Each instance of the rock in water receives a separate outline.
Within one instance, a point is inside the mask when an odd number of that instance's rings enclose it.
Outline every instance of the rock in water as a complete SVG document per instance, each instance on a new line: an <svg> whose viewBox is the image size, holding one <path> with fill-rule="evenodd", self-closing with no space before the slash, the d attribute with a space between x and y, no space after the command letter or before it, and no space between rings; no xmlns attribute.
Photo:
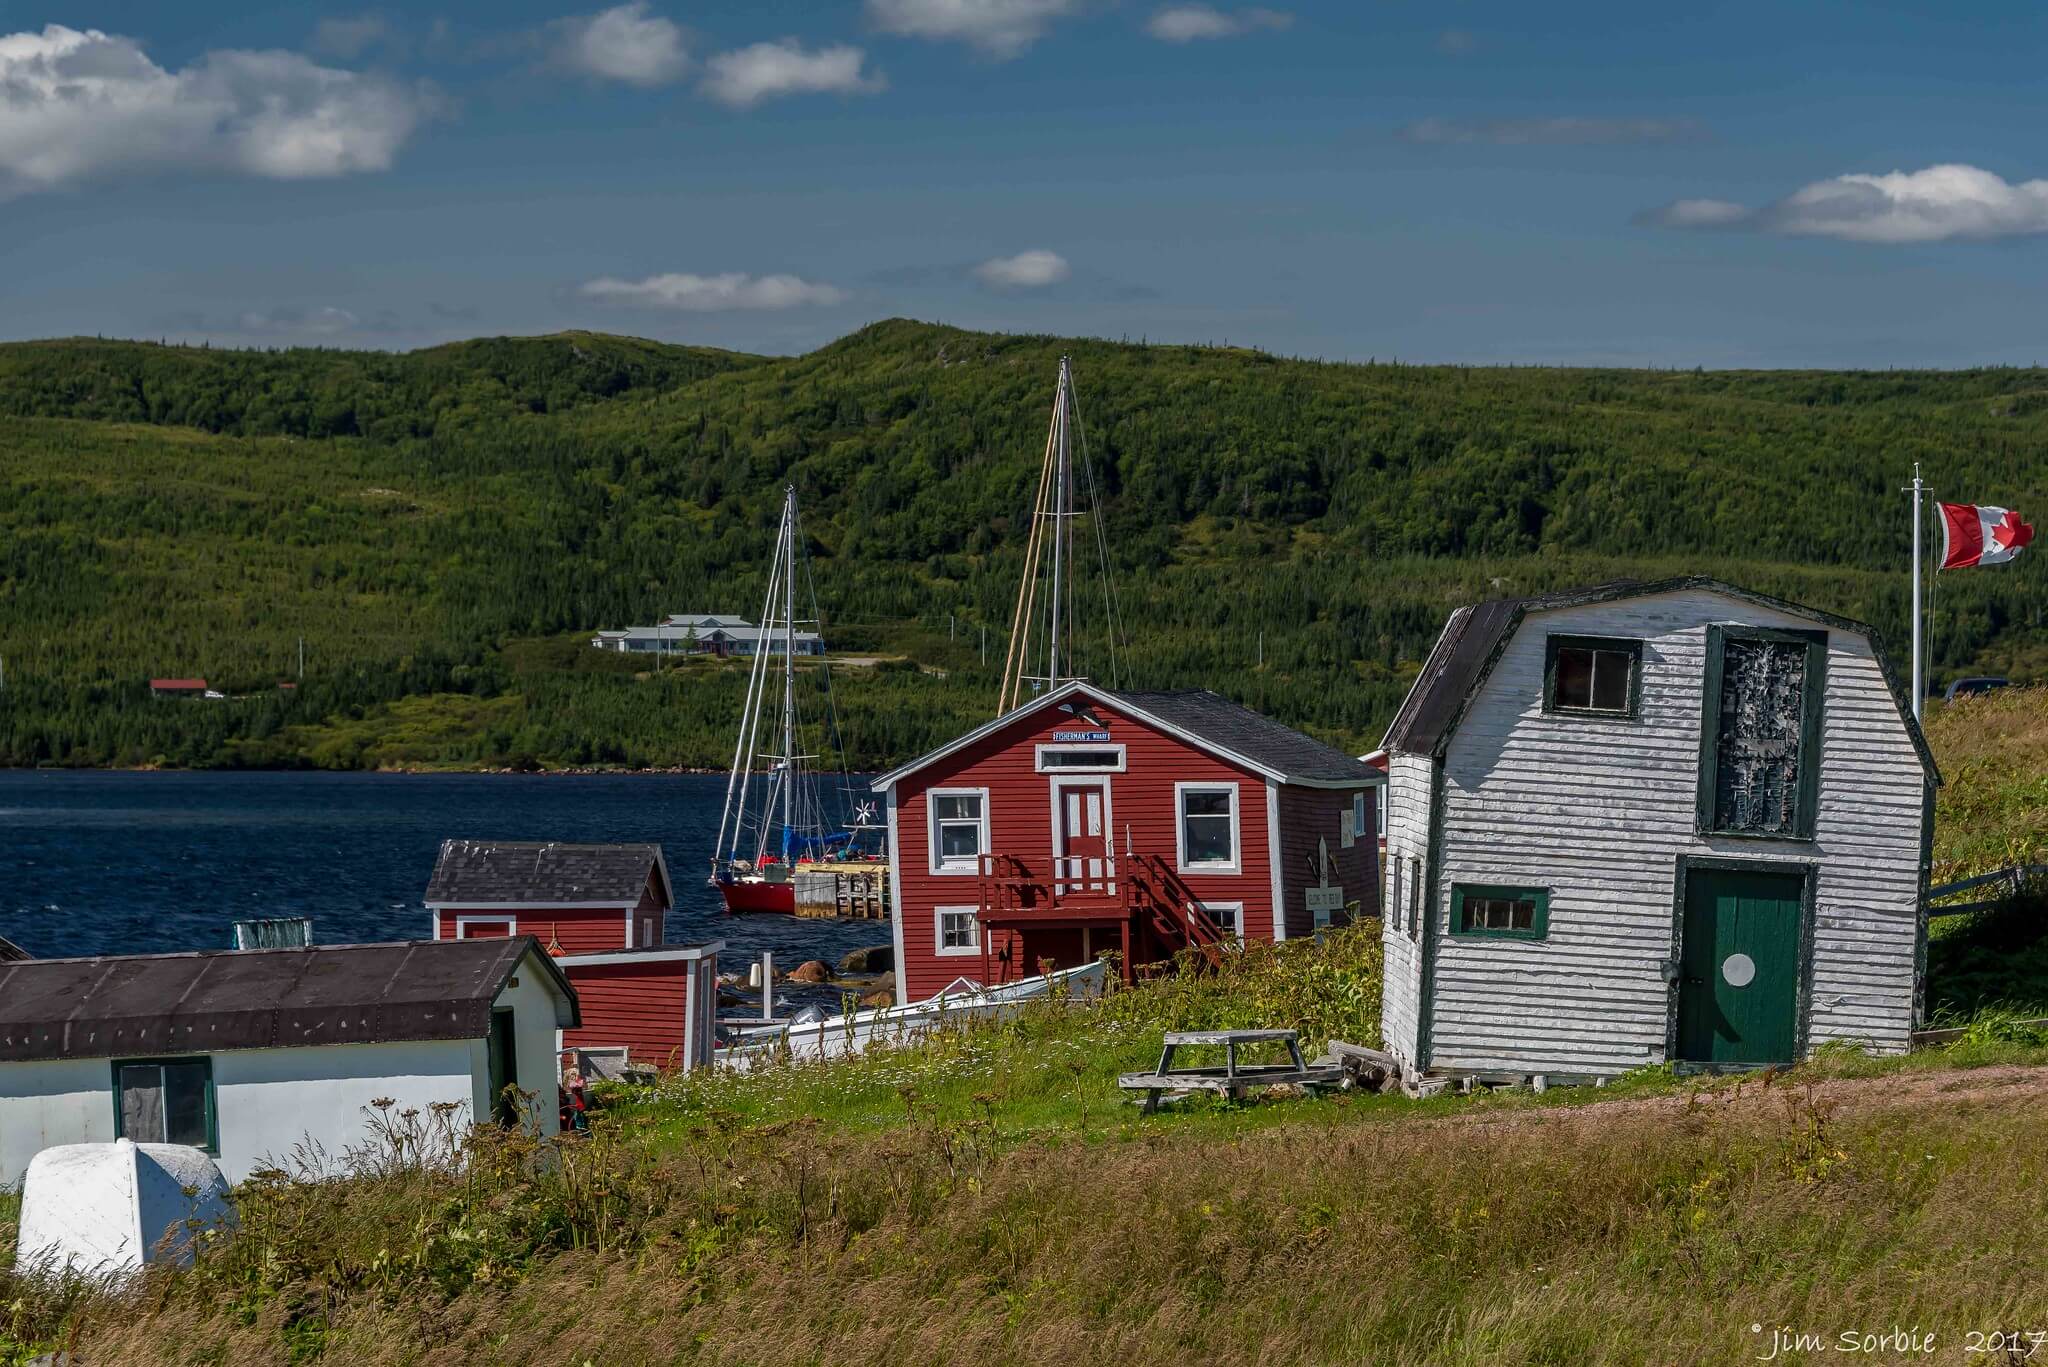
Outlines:
<svg viewBox="0 0 2048 1367"><path fill-rule="evenodd" d="M230 1226L235 1222L228 1184L214 1161L197 1147L121 1141L64 1145L43 1150L32 1159L24 1176L16 1265L91 1276L125 1275L152 1261L192 1262L192 1241L210 1228Z"/></svg>
<svg viewBox="0 0 2048 1367"><path fill-rule="evenodd" d="M819 984L831 981L833 976L832 970L822 960L811 960L800 965L787 975L786 981L804 984Z"/></svg>
<svg viewBox="0 0 2048 1367"><path fill-rule="evenodd" d="M888 1008L894 1005L894 992L888 988L869 992L860 999L859 1005L864 1008Z"/></svg>
<svg viewBox="0 0 2048 1367"><path fill-rule="evenodd" d="M877 973L892 969L894 965L894 946L886 944L852 951L840 960L839 969L840 973Z"/></svg>

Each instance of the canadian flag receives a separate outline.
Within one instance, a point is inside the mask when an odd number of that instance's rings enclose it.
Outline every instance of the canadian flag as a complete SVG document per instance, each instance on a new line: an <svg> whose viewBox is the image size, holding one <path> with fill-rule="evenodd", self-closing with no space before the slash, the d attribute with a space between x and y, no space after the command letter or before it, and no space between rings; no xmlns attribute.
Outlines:
<svg viewBox="0 0 2048 1367"><path fill-rule="evenodd" d="M2017 512L1997 507L1940 503L1944 532L1944 550L1943 569L1998 564L2010 561L2031 541L2034 529Z"/></svg>

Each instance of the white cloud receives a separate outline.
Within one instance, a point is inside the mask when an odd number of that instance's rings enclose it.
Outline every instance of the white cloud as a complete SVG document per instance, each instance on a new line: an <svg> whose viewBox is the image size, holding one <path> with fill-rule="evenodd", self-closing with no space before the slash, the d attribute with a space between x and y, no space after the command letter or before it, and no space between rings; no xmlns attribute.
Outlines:
<svg viewBox="0 0 2048 1367"><path fill-rule="evenodd" d="M40 31L0 35L0 198L120 173L209 170L287 179L325 177L387 169L412 133L440 108L433 88L322 66L298 54L278 51L215 50L179 72L159 67L132 39L52 24Z"/></svg>
<svg viewBox="0 0 2048 1367"><path fill-rule="evenodd" d="M659 274L632 281L607 276L584 283L579 292L589 298L629 305L694 312L745 310L780 310L810 306L832 306L846 300L844 290L785 274L754 276L737 272L708 276L683 273Z"/></svg>
<svg viewBox="0 0 2048 1367"><path fill-rule="evenodd" d="M1260 29L1285 29L1293 23L1293 16L1288 12L1255 7L1227 13L1208 4L1166 5L1155 12L1146 24L1146 30L1153 37L1167 42L1184 43L1204 39L1217 39L1241 36Z"/></svg>
<svg viewBox="0 0 2048 1367"><path fill-rule="evenodd" d="M390 39L392 34L389 24L382 16L374 14L322 18L316 26L311 42L312 49L325 55L344 60L356 59L373 47Z"/></svg>
<svg viewBox="0 0 2048 1367"><path fill-rule="evenodd" d="M679 79L690 66L682 29L669 19L651 13L647 0L632 0L597 13L558 20L551 26L557 38L555 61L568 69L597 78L650 88Z"/></svg>
<svg viewBox="0 0 2048 1367"><path fill-rule="evenodd" d="M1425 119L1399 128L1396 135L1407 142L1437 144L1557 145L1687 141L1705 136L1705 127L1694 119L1649 118L1560 117L1489 120Z"/></svg>
<svg viewBox="0 0 2048 1367"><path fill-rule="evenodd" d="M704 94L729 105L747 107L772 97L810 93L869 94L887 88L883 75L864 70L865 55L860 48L837 44L808 52L794 38L772 42L761 42L711 58L701 88Z"/></svg>
<svg viewBox="0 0 2048 1367"><path fill-rule="evenodd" d="M1005 59L1017 56L1043 36L1053 21L1078 11L1083 0L865 0L869 20L884 31L905 36L967 42L992 57Z"/></svg>
<svg viewBox="0 0 2048 1367"><path fill-rule="evenodd" d="M1656 226L1683 228L1743 228L1786 235L1814 236L1885 245L1914 244L1957 239L1977 240L2048 233L2048 179L2011 183L1989 171L1966 165L1946 163L1911 172L1844 175L1806 185L1787 197L1757 209L1711 198L1680 200L1640 216L1639 221Z"/></svg>
<svg viewBox="0 0 2048 1367"><path fill-rule="evenodd" d="M240 314L235 321L240 331L254 335L293 335L332 336L356 330L360 327L360 319L352 312L336 307L324 306L314 309L282 308L264 312L251 311Z"/></svg>
<svg viewBox="0 0 2048 1367"><path fill-rule="evenodd" d="M1750 210L1741 204L1709 198L1690 198L1677 200L1641 216L1641 221L1652 226L1700 229L1740 226L1750 215Z"/></svg>
<svg viewBox="0 0 2048 1367"><path fill-rule="evenodd" d="M1069 262L1051 250L1033 249L1008 257L999 257L983 262L974 268L973 275L986 285L1003 289L1023 289L1042 288L1066 280L1071 273Z"/></svg>

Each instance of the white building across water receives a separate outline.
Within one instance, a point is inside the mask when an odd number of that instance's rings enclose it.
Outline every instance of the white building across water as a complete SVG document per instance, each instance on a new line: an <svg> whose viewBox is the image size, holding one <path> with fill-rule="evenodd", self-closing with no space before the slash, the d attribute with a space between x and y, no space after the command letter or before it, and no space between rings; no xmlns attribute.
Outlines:
<svg viewBox="0 0 2048 1367"><path fill-rule="evenodd" d="M1920 1011L1932 795L1939 776L1906 697L1869 626L1709 580L1681 579L1483 603L1454 612L1390 730L1383 1017L1385 1044L1412 1074L1606 1076L1656 1062L1725 1069L1791 1062L1829 1040L1903 1052Z"/></svg>
<svg viewBox="0 0 2048 1367"><path fill-rule="evenodd" d="M230 1182L284 1161L310 1140L335 1159L368 1139L373 1100L390 1098L393 1111L449 1105L456 1132L489 1115L557 1132L557 1032L581 1024L574 991L531 937L0 962L0 1188L18 1185L33 1155L52 1146L126 1139L192 1145L214 1156ZM537 1095L537 1103L515 1117L505 1099L513 1086Z"/></svg>
<svg viewBox="0 0 2048 1367"><path fill-rule="evenodd" d="M743 655L782 654L788 641L782 628L760 628L743 618L713 614L672 614L656 625L598 632L590 642L594 648L626 653ZM817 632L797 630L793 634L796 655L821 655L826 652L822 636Z"/></svg>

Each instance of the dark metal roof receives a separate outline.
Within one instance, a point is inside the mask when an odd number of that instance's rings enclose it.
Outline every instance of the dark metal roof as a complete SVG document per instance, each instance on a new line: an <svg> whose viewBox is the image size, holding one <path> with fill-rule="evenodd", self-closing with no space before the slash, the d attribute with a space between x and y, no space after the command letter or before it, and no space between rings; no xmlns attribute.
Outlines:
<svg viewBox="0 0 2048 1367"><path fill-rule="evenodd" d="M28 952L4 938L0 936L0 963L24 961L31 958Z"/></svg>
<svg viewBox="0 0 2048 1367"><path fill-rule="evenodd" d="M636 903L653 875L664 905L674 902L659 844L568 844L551 842L448 840L443 844L424 899L430 905L552 905Z"/></svg>
<svg viewBox="0 0 2048 1367"><path fill-rule="evenodd" d="M1900 717L1928 775L1939 784L1939 772L1904 689L1875 629L1864 623L1702 576L1688 576L1653 581L1621 580L1580 589L1524 597L1492 600L1455 610L1383 740L1383 749L1414 754L1440 755L1469 704L1512 635L1528 612L1688 590L1704 590L1865 636L1893 698Z"/></svg>
<svg viewBox="0 0 2048 1367"><path fill-rule="evenodd" d="M521 937L28 961L0 964L0 1061L199 1053L236 1049L481 1038L489 1033L492 1004L523 961L537 966L557 988L559 1025L568 1029L581 1023L573 988L531 937Z"/></svg>
<svg viewBox="0 0 2048 1367"><path fill-rule="evenodd" d="M1362 785L1376 782L1381 775L1357 759L1209 690L1140 691L1110 691L1105 696L1219 749L1274 772L1287 782L1342 782L1354 779Z"/></svg>

